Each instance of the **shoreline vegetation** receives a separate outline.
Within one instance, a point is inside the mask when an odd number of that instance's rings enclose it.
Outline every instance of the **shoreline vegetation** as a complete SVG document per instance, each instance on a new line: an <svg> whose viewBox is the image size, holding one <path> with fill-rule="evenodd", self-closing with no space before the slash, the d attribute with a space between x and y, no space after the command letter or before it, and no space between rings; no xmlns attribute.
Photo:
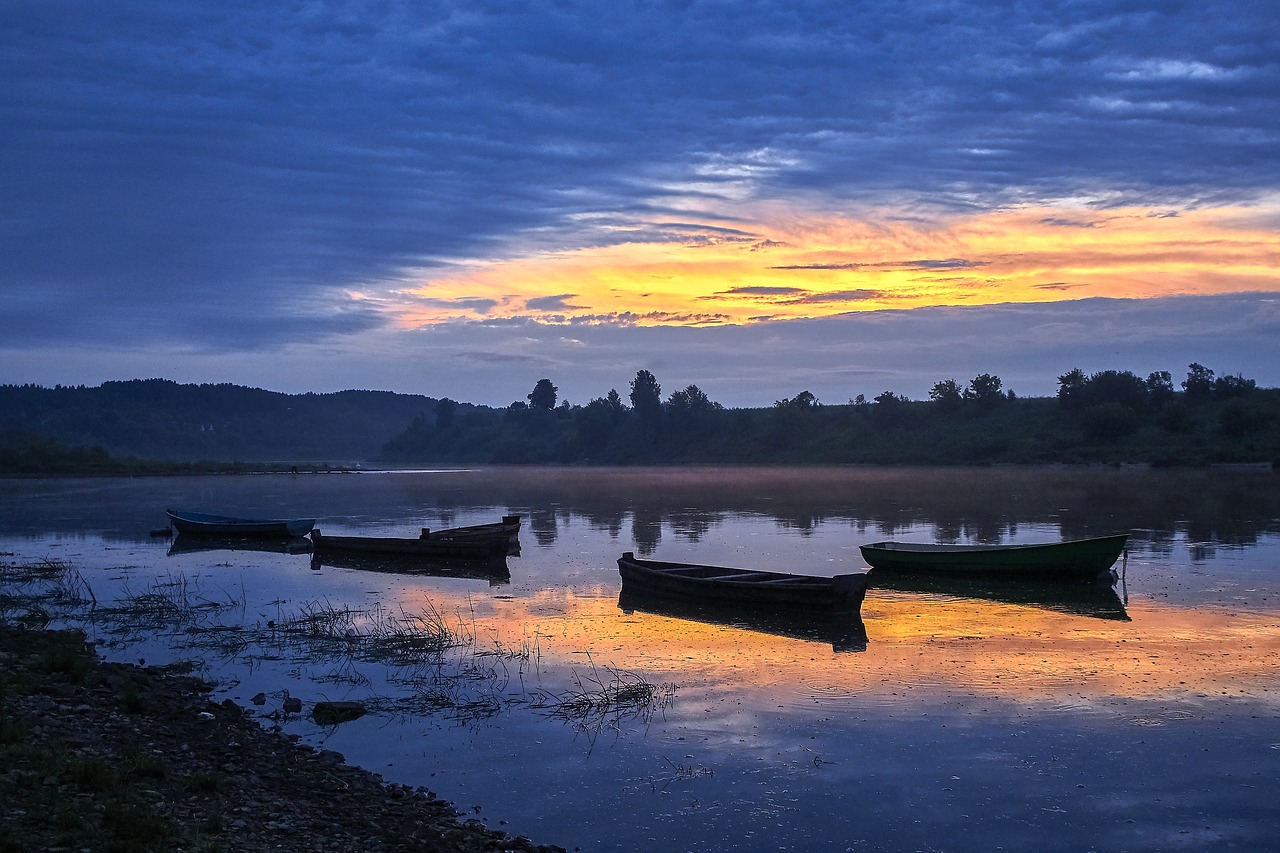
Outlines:
<svg viewBox="0 0 1280 853"><path fill-rule="evenodd" d="M0 385L0 475L158 474L335 471L434 464L540 465L789 464L985 465L990 464L1135 464L1196 467L1218 464L1280 464L1280 389L1261 388L1242 375L1224 376L1193 362L1180 384L1165 370L1142 376L1110 369L1089 375L1077 368L1059 376L1056 397L1019 397L996 376L984 373L963 384L950 378L934 384L928 400L914 401L890 391L828 405L806 390L766 408L727 409L692 384L665 397L655 375L638 370L626 400L616 389L582 406L560 400L551 379L539 379L525 400L497 408L419 396L367 391L292 395L228 385L182 385L159 379L105 383L97 388Z"/></svg>
<svg viewBox="0 0 1280 853"><path fill-rule="evenodd" d="M0 803L0 853L31 850L140 851L321 850L564 853L564 849L488 827L425 788L387 782L377 773L348 764L341 754L310 746L281 728L289 719L307 715L323 730L369 714L443 714L458 722L522 710L538 713L592 739L632 718L648 719L674 702L674 685L653 685L634 673L593 665L562 692L526 688L524 677L513 681L508 667L533 667L537 644L479 646L475 636L434 609L395 613L379 604L357 611L317 601L263 622L243 622L244 600L222 596L210 598L181 576L158 578L144 590L102 601L76 567L64 561L11 562L0 555ZM192 673L207 672L207 660L233 657L245 662L289 659L295 669L314 662L359 684L364 664L392 670L390 691L340 703L294 695L286 688L252 697L256 710L209 698L218 685ZM142 636L173 636L174 663L161 666L106 661L98 652L99 645L120 655Z"/></svg>
<svg viewBox="0 0 1280 853"><path fill-rule="evenodd" d="M405 853L472 851L564 852L564 848L537 844L464 818L455 808L426 789L386 783L379 775L346 764L340 754L314 748L263 728L250 713L229 700L217 704L207 697L212 686L175 668L104 662L80 631L27 628L0 621L0 798L5 804L0 820L0 853L34 850L130 851L353 850Z"/></svg>

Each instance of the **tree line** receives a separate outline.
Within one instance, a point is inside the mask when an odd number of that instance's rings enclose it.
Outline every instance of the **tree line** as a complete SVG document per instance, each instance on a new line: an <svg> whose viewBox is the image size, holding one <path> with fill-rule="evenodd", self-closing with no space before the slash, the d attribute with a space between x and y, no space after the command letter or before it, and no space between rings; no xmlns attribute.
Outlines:
<svg viewBox="0 0 1280 853"><path fill-rule="evenodd" d="M501 410L475 406L463 414L459 403L445 398L385 445L378 459L391 465L430 462L606 464L731 463L955 463L1140 462L1171 465L1280 460L1280 392L1264 389L1240 375L1219 377L1210 369L1193 362L1179 388L1166 370L1142 378L1128 371L1106 370L1089 375L1076 368L1060 376L1056 398L1020 398L994 374L981 373L963 385L953 378L936 382L924 402L886 391L869 400L862 394L844 404L826 405L807 389L763 409L726 409L693 384L664 396L657 378L647 370L638 371L625 398L615 389L579 407L559 400L558 389L549 378L539 379L527 397Z"/></svg>
<svg viewBox="0 0 1280 853"><path fill-rule="evenodd" d="M639 369L624 395L615 389L580 406L562 400L551 378L538 379L526 397L500 409L442 398L369 391L291 395L232 385L185 385L158 379L104 383L101 387L0 385L0 473L106 473L122 471L222 470L303 465L528 464L831 463L940 464L1128 462L1179 465L1225 462L1273 462L1280 458L1280 389L1263 389L1241 375L1219 376L1201 364L1191 364L1181 383L1162 370L1142 378L1128 371L1108 370L1087 374L1076 368L1058 377L1058 393L1050 398L1018 397L997 375L982 373L965 382L941 379L920 402L890 391L828 405L806 389L765 407L728 409L693 384L665 394L655 374Z"/></svg>

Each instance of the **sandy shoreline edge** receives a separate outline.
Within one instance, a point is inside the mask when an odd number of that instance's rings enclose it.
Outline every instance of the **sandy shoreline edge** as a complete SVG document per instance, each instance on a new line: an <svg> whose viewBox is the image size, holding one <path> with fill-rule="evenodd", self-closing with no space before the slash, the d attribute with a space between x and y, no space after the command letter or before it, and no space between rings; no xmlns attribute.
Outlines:
<svg viewBox="0 0 1280 853"><path fill-rule="evenodd" d="M209 700L210 684L164 668L104 662L81 632L28 629L0 623L0 800L7 804L0 818L0 852L41 850L298 851L564 851L463 819L455 808L425 789L389 784L375 773L347 765L340 754L316 749L263 728L249 712L229 700L220 703Z"/></svg>

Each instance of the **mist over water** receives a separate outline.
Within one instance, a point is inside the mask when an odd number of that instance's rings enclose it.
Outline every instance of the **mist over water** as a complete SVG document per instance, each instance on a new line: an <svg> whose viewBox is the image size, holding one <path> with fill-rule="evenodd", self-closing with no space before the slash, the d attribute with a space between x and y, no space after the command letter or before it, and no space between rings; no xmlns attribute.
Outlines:
<svg viewBox="0 0 1280 853"><path fill-rule="evenodd" d="M436 708L399 701L426 694L396 665L249 647L199 648L180 628L121 631L107 620L75 616L109 657L158 663L197 655L217 692L393 781L425 786L494 826L573 849L1075 849L1266 848L1273 834L1280 661L1280 481L1271 471L1048 468L917 469L692 467L673 469L501 469L283 476L7 480L0 499L0 560L9 563L54 558L76 565L100 603L166 584L222 605L204 617L252 627L281 622L318 604L360 612L365 625L391 614L434 612L474 640L456 661L489 668ZM616 560L623 550L665 559L824 575L866 570L857 545L884 539L929 542L1042 542L1128 530L1131 544L1114 589L874 584L862 608L865 642L848 644L812 619L759 618L621 599ZM412 536L420 530L524 516L520 556L508 557L506 577L435 577L313 563L310 554L223 548L179 551L148 532L163 525L166 506L250 516L316 516L325 533ZM535 699L568 695L612 673L630 673L671 690L672 701L647 713L583 722L549 714ZM360 698L384 710L331 729L276 714L284 690L305 700Z"/></svg>

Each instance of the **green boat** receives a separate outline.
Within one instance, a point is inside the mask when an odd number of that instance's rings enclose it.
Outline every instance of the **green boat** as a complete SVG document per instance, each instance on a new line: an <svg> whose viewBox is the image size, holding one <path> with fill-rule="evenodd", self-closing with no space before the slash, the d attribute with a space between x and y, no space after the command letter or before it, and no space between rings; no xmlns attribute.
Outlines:
<svg viewBox="0 0 1280 853"><path fill-rule="evenodd" d="M1040 544L974 545L950 545L895 542L881 542L860 546L862 556L873 569L888 572L937 573L976 575L995 574L1049 580L1090 579L1109 571L1125 550L1127 533L1107 536Z"/></svg>

